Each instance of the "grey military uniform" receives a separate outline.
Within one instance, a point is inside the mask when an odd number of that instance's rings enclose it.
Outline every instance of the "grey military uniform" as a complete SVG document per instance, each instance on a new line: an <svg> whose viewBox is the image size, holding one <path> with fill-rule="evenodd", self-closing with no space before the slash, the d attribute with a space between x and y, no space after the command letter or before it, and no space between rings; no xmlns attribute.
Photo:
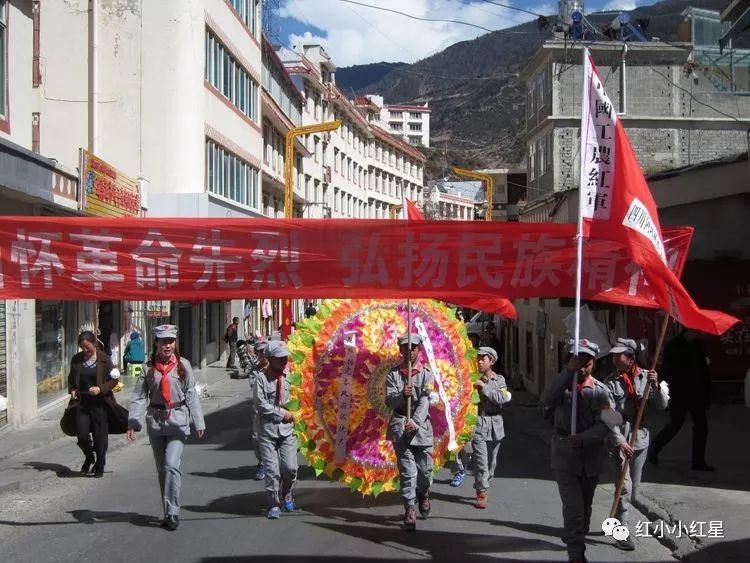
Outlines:
<svg viewBox="0 0 750 563"><path fill-rule="evenodd" d="M267 369L256 376L254 401L260 421L259 434L261 460L266 473L265 480L265 487L271 506L278 506L285 496L291 494L297 479L298 464L297 459L297 441L293 431L293 422L284 422L282 410L290 397L290 384L286 377L282 377L281 396L277 402L277 381Z"/></svg>
<svg viewBox="0 0 750 563"><path fill-rule="evenodd" d="M602 411L612 408L607 387L597 380L593 379L593 387L587 387L578 393L576 437L581 446L576 446L570 443L572 394L570 390L576 375L565 367L546 388L540 401L546 406L555 408L554 424L555 430L551 445L551 461L563 507L564 529L562 539L567 546L570 559L583 558L585 550L585 534L589 530L593 497L603 462L606 457L605 438L609 431L601 416Z"/></svg>
<svg viewBox="0 0 750 563"><path fill-rule="evenodd" d="M201 406L195 387L196 383L189 362L181 357L180 361L187 376L180 378L176 365L167 375L169 379L173 408L166 410L160 389L162 374L158 370L150 368L140 375L135 385L129 411L129 427L137 431L141 431L141 420L146 414L146 425L157 469L165 515L178 515L180 507L181 475L181 459L186 438L190 433L190 419L192 418L196 430L205 430L205 424Z"/></svg>
<svg viewBox="0 0 750 563"><path fill-rule="evenodd" d="M630 505L636 497L640 483L649 443L649 431L646 425L648 413L666 409L669 399L666 384L662 384L656 391L651 390L645 412L634 445L634 451L629 463L629 469L624 480L616 516L626 526L629 521ZM613 427L607 437L610 462L616 478L620 475L625 458L619 446L626 442L630 442L632 436L631 427L637 416L638 402L628 396L626 384L620 374L608 377L606 384L616 409L622 416L623 421L621 425ZM648 371L638 368L633 381L636 395L640 401L648 384Z"/></svg>
<svg viewBox="0 0 750 563"><path fill-rule="evenodd" d="M480 401L478 409L479 414L472 441L472 445L475 473L475 483L474 488L478 491L486 491L489 487L489 483L495 473L500 445L505 434L503 420L501 412L503 405L508 403L511 399L504 377L493 372L489 372L481 379L486 383L479 393Z"/></svg>
<svg viewBox="0 0 750 563"><path fill-rule="evenodd" d="M264 363L262 367L260 363L255 357L252 362L252 368L249 377L249 382L252 394L251 403L252 436L253 446L253 450L259 465L261 463L260 442L259 431L261 422L259 416L255 397L256 395L255 385L258 378L263 376L264 368L268 363Z"/></svg>
<svg viewBox="0 0 750 563"><path fill-rule="evenodd" d="M398 367L388 373L386 383L386 404L394 410L388 424L387 437L393 444L397 459L401 489L401 496L405 507L414 506L417 496L422 497L428 494L432 482L433 460L433 431L429 413L429 394L434 382L433 374L428 368L422 367L413 371L412 380L413 387L412 402L412 419L417 425L417 432L407 433L404 429L406 422L406 397L402 394L407 380Z"/></svg>

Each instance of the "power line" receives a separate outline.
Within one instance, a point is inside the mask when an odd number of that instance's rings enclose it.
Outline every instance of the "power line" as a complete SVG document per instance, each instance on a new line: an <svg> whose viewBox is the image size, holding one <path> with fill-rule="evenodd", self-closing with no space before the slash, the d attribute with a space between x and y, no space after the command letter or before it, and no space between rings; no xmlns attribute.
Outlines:
<svg viewBox="0 0 750 563"><path fill-rule="evenodd" d="M510 5L505 4L497 2L490 0L481 0L487 3L491 4L508 9L513 10L531 15L538 17L546 17L541 14L537 13Z"/></svg>
<svg viewBox="0 0 750 563"><path fill-rule="evenodd" d="M494 30L468 22L457 20L430 18L424 18L396 10L354 1L355 0L337 0L346 3L353 4L368 8L389 12L404 16L412 19L429 22L437 22L458 24L473 27L487 32L491 34Z"/></svg>

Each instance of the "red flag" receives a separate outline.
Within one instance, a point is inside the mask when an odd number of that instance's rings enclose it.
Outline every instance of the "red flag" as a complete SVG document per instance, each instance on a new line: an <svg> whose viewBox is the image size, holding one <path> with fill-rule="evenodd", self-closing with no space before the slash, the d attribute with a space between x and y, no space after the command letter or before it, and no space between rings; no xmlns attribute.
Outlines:
<svg viewBox="0 0 750 563"><path fill-rule="evenodd" d="M630 258L642 271L661 307L685 326L713 334L721 334L740 320L718 311L702 310L696 305L668 264L656 206L625 130L610 101L592 58L587 52L584 71L585 86L582 106L581 143L580 212L583 218L584 236L621 242L626 248Z"/></svg>
<svg viewBox="0 0 750 563"><path fill-rule="evenodd" d="M424 216L417 206L410 199L406 199L407 216L409 220L425 220Z"/></svg>

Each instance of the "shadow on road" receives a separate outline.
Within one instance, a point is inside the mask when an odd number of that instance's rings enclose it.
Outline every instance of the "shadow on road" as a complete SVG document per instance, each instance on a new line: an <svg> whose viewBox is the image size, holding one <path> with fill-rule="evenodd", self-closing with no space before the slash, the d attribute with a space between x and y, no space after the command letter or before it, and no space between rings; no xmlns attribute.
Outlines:
<svg viewBox="0 0 750 563"><path fill-rule="evenodd" d="M730 541L724 541L712 544L684 557L682 561L688 563L705 563L721 561L723 563L738 563L747 561L750 550L750 538L740 539L742 540Z"/></svg>
<svg viewBox="0 0 750 563"><path fill-rule="evenodd" d="M55 473L58 478L70 478L89 477L73 470L66 466L61 464L42 462L34 461L30 461L23 464L28 467L30 467L40 472L44 472L46 471Z"/></svg>
<svg viewBox="0 0 750 563"><path fill-rule="evenodd" d="M135 512L101 511L95 511L84 509L79 510L73 510L68 512L76 519L78 523L92 525L90 524L124 522L141 527L160 527L160 519L153 516L140 514Z"/></svg>

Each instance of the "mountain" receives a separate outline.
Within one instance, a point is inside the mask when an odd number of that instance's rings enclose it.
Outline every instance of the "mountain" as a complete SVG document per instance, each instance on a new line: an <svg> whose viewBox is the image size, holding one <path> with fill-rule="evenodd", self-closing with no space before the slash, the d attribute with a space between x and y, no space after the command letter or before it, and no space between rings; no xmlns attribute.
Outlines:
<svg viewBox="0 0 750 563"><path fill-rule="evenodd" d="M338 69L337 82L344 91L356 90L359 94L380 93L388 103L429 103L432 109L431 132L432 150L425 150L430 160L427 167L429 173L439 174L451 165L490 167L522 163L525 153L524 143L525 89L516 76L541 45L552 36L556 16L549 16L547 29L542 30L533 22L486 34L474 40L457 43L430 57L410 65L401 65L378 77L383 64L355 66L358 86L347 81L347 69ZM689 6L720 11L726 4L726 0L667 0L630 11L631 20L648 19L647 35L671 42L678 40L678 25L682 20L680 13ZM618 12L587 14L588 20L600 28L611 22ZM367 66L374 67L373 74L367 75Z"/></svg>
<svg viewBox="0 0 750 563"><path fill-rule="evenodd" d="M339 68L336 72L336 79L337 85L345 92L358 91L365 91L372 85L379 81L385 76L394 70L407 66L407 63L399 62L395 63L383 62Z"/></svg>

